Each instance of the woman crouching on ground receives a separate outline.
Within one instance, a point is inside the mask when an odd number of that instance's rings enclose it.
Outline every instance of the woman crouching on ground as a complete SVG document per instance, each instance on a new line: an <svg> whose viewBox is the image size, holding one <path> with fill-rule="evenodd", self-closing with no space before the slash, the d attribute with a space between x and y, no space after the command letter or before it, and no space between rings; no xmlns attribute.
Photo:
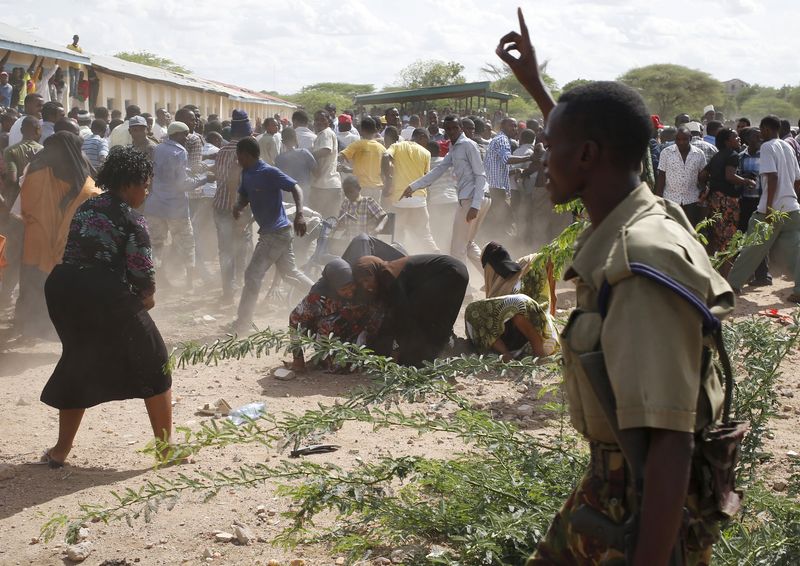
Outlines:
<svg viewBox="0 0 800 566"><path fill-rule="evenodd" d="M290 314L289 324L292 331L322 336L332 336L343 342L362 343L378 330L382 318L380 309L374 303L370 304L356 297L357 290L351 266L343 259L335 259L327 264L323 270L321 279L312 287L308 294ZM296 344L293 348L293 362L291 368L297 371L305 371L305 361L302 348Z"/></svg>
<svg viewBox="0 0 800 566"><path fill-rule="evenodd" d="M107 191L81 204L72 220L62 263L54 268L45 283L45 295L49 314L63 346L62 356L41 395L41 401L59 410L59 431L57 443L43 454L42 461L52 467L61 467L69 454L86 408L108 401L143 398L156 439L168 441L172 431L171 375L167 367L168 355L163 339L147 311L154 307L155 273L146 221L135 209L143 204L152 175L152 166L144 154L131 147L118 147L111 151L97 177L96 184Z"/></svg>

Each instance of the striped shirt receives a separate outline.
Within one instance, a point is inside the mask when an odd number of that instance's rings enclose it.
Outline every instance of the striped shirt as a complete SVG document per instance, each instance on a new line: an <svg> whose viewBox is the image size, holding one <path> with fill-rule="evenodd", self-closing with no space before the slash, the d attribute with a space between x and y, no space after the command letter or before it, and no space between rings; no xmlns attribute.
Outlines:
<svg viewBox="0 0 800 566"><path fill-rule="evenodd" d="M216 177L217 189L214 199L214 208L220 211L231 211L237 199L237 193L240 183L242 170L238 163L236 149L237 141L229 141L216 153Z"/></svg>
<svg viewBox="0 0 800 566"><path fill-rule="evenodd" d="M96 169L100 167L108 155L109 151L109 147L108 140L98 135L93 135L85 140L82 147L85 154L90 164Z"/></svg>
<svg viewBox="0 0 800 566"><path fill-rule="evenodd" d="M511 155L511 147L509 139L504 133L500 133L492 139L488 146L484 163L486 172L487 181L490 188L499 188L509 191L510 187L509 180L509 171L508 160Z"/></svg>

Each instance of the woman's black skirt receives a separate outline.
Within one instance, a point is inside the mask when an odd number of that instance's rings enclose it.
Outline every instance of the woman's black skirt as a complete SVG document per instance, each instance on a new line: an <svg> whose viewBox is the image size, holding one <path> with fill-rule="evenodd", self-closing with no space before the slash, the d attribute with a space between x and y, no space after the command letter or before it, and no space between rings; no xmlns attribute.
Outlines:
<svg viewBox="0 0 800 566"><path fill-rule="evenodd" d="M171 388L171 375L167 368L168 356L165 344L155 324L140 300L114 272L101 268L82 268L62 263L54 268L45 285L45 295L49 314L63 346L62 356L41 395L42 402L59 409L87 408L107 401L153 397Z"/></svg>

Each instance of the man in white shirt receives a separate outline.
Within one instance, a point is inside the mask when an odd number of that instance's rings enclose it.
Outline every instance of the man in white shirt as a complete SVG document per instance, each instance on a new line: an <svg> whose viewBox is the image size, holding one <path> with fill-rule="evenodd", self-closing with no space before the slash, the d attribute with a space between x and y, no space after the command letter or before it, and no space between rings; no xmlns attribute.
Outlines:
<svg viewBox="0 0 800 566"><path fill-rule="evenodd" d="M109 147L112 148L116 146L127 146L132 144L132 139L128 130L130 118L141 115L141 111L139 107L135 105L131 105L126 108L126 117L123 123L114 128L109 138Z"/></svg>
<svg viewBox="0 0 800 566"><path fill-rule="evenodd" d="M789 302L800 303L800 205L796 194L800 187L800 167L789 144L779 138L780 120L775 116L767 116L761 120L760 128L763 141L760 151L760 172L763 191L757 210L751 217L748 228L748 233L755 231L757 227L756 222L765 222L768 214L774 211L781 211L788 215L787 219L772 222L773 232L771 237L762 244L743 248L732 268L728 277L728 281L737 294L751 277L758 266L774 247L780 253L785 264L794 278L794 291L786 298Z"/></svg>
<svg viewBox="0 0 800 566"><path fill-rule="evenodd" d="M339 150L337 136L329 126L329 117L325 110L314 113L314 125L317 132L311 151L318 165L311 182L311 189L309 193L309 207L321 214L323 218L337 214L341 202L342 184L337 168ZM302 148L299 144L299 133L298 137L298 146Z"/></svg>
<svg viewBox="0 0 800 566"><path fill-rule="evenodd" d="M168 111L163 108L158 108L156 111L156 115L152 130L153 136L160 141L164 141L167 136L167 129L171 121L171 117Z"/></svg>
<svg viewBox="0 0 800 566"><path fill-rule="evenodd" d="M261 154L261 159L271 166L275 166L275 160L282 150L282 142L277 121L271 117L265 119L263 123L264 133L258 137L259 146Z"/></svg>
<svg viewBox="0 0 800 566"><path fill-rule="evenodd" d="M480 259L481 250L474 240L491 204L485 170L476 143L464 135L458 117L448 115L443 122L447 136L451 143L450 151L430 172L410 184L402 196L410 199L415 191L429 186L452 168L456 181L459 205L454 222L450 255L462 261L469 259L482 274L483 270Z"/></svg>
<svg viewBox="0 0 800 566"><path fill-rule="evenodd" d="M421 123L420 116L416 114L409 116L408 122L408 126L402 129L401 134L401 138L406 141L411 141L414 130L421 127Z"/></svg>
<svg viewBox="0 0 800 566"><path fill-rule="evenodd" d="M677 131L674 145L669 146L663 149L660 155L655 190L656 194L681 206L693 226L703 220L704 210L700 204L700 189L698 185L698 175L706 166L706 158L702 150L691 144L692 136L691 132L688 128L681 126Z"/></svg>
<svg viewBox="0 0 800 566"><path fill-rule="evenodd" d="M299 148L303 149L307 149L313 153L313 147L317 136L312 130L308 128L309 120L308 114L302 110L297 110L292 115L292 123L297 139Z"/></svg>
<svg viewBox="0 0 800 566"><path fill-rule="evenodd" d="M360 135L352 126L352 118L346 114L341 114L338 119L338 129L336 134L339 146L339 151L341 151L348 147L352 143L360 139Z"/></svg>
<svg viewBox="0 0 800 566"><path fill-rule="evenodd" d="M29 115L34 116L40 120L42 116L42 109L44 104L43 97L37 93L33 93L26 96L24 100L24 114L17 119L12 126L9 133L8 147L20 143L23 139L23 135L21 129L22 123L25 117Z"/></svg>

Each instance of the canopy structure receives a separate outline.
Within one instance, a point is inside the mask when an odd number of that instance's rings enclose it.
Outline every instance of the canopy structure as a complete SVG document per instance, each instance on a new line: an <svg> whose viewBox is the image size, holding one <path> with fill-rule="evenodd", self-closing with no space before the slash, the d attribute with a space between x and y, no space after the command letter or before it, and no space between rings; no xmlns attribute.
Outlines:
<svg viewBox="0 0 800 566"><path fill-rule="evenodd" d="M383 105L394 103L401 105L403 110L408 105L415 108L421 108L425 102L442 99L455 99L457 106L456 111L462 110L469 111L481 108L487 108L487 100L498 100L501 109L505 106L506 113L508 109L508 101L516 96L511 94L492 91L490 81L476 82L436 87L432 87L357 95L353 99L358 106L377 105Z"/></svg>

